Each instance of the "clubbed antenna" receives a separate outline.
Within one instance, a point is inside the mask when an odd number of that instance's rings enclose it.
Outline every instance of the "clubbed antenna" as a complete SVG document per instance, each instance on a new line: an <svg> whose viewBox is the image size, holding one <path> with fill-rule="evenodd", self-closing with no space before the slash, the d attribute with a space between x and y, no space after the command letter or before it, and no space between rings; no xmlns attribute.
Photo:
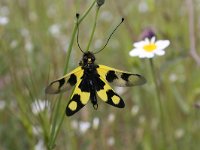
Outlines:
<svg viewBox="0 0 200 150"><path fill-rule="evenodd" d="M77 28L77 43L80 50L84 53L84 52L81 48L79 42L79 18L80 14L78 13L76 13L76 17L77 21L76 20Z"/></svg>
<svg viewBox="0 0 200 150"><path fill-rule="evenodd" d="M100 50L94 53L95 54L96 54L103 50L107 45L112 36L119 26L123 23L124 19L123 17L121 21L118 25L117 25L110 35L105 44Z"/></svg>

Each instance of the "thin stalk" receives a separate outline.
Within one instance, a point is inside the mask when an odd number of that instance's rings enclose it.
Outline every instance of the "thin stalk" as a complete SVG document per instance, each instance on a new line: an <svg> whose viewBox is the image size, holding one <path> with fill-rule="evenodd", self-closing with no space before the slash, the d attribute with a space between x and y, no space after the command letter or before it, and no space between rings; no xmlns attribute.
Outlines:
<svg viewBox="0 0 200 150"><path fill-rule="evenodd" d="M160 93L157 77L154 64L153 61L152 57L151 59L148 60L150 60L150 64L153 78L156 90L157 100L158 98L159 116L161 124L161 130L163 138L163 142L165 143L166 141L165 134L166 136L165 132L164 121L164 112L162 107L162 103Z"/></svg>
<svg viewBox="0 0 200 150"><path fill-rule="evenodd" d="M54 148L56 139L59 131L60 131L61 126L64 120L65 113L63 113L61 118L58 124L58 125L57 127L57 122L59 118L60 117L57 117L59 113L61 101L62 95L61 93L56 104L55 116L54 114L53 117L53 124L51 130L50 136L50 140L48 148L50 150ZM77 26L75 25L73 29L73 30L69 46L67 52L68 52L67 54L65 63L64 74L66 73L68 68L69 60L71 54L72 48L75 38L75 37L77 30ZM96 1L97 0L94 0L92 4L90 6L85 12L81 18L80 17L79 23L81 23L81 22L88 14L91 10L94 5L95 5Z"/></svg>
<svg viewBox="0 0 200 150"><path fill-rule="evenodd" d="M87 46L86 51L89 51L90 46L93 38L96 27L98 15L99 13L99 8L101 7L97 7L95 16L94 25L93 26L91 35Z"/></svg>

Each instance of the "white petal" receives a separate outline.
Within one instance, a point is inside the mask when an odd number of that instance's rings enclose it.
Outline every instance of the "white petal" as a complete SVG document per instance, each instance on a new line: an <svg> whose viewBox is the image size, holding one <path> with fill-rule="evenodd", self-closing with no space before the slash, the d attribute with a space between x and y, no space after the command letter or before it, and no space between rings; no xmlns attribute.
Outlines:
<svg viewBox="0 0 200 150"><path fill-rule="evenodd" d="M165 53L165 51L163 50L158 50L154 52L156 53L154 54L156 54L160 56L164 55Z"/></svg>
<svg viewBox="0 0 200 150"><path fill-rule="evenodd" d="M142 48L145 44L146 46L146 42L144 41L138 41L140 42L136 42L132 45L137 48Z"/></svg>
<svg viewBox="0 0 200 150"><path fill-rule="evenodd" d="M140 58L152 58L154 55L154 53L151 53L143 51L143 53L142 51L139 55Z"/></svg>
<svg viewBox="0 0 200 150"><path fill-rule="evenodd" d="M153 58L154 57L154 53L150 53L145 56L148 58Z"/></svg>
<svg viewBox="0 0 200 150"><path fill-rule="evenodd" d="M156 39L154 35L151 39L151 43L155 43L155 39Z"/></svg>
<svg viewBox="0 0 200 150"><path fill-rule="evenodd" d="M139 55L141 50L139 49L134 49L130 51L129 54L131 56L138 56Z"/></svg>
<svg viewBox="0 0 200 150"><path fill-rule="evenodd" d="M149 38L145 38L144 42L145 40L145 45L151 44L150 43L150 42Z"/></svg>
<svg viewBox="0 0 200 150"><path fill-rule="evenodd" d="M158 40L155 44L157 45L157 49L164 49L169 46L170 42L169 40Z"/></svg>

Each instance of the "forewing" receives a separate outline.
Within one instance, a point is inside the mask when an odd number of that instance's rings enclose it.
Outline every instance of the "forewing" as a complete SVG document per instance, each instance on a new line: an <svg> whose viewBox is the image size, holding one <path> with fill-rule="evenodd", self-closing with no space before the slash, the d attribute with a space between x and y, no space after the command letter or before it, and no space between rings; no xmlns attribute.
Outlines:
<svg viewBox="0 0 200 150"><path fill-rule="evenodd" d="M116 69L106 66L102 65L98 65L99 67L97 69L98 74L104 79L108 82L113 84L114 85L123 87L128 86L132 86L141 85L145 83L146 83L146 79L142 76L138 74L134 74L127 72L126 72Z"/></svg>
<svg viewBox="0 0 200 150"><path fill-rule="evenodd" d="M101 77L100 77L96 79L95 88L98 96L105 102L111 105L116 107L121 108L125 107L125 106L124 102L120 96L116 93L114 91L106 81Z"/></svg>
<svg viewBox="0 0 200 150"><path fill-rule="evenodd" d="M88 87L86 87L87 85L87 83L85 83L85 80L82 80L78 82L76 86L72 95L68 104L66 108L66 114L67 116L71 116L72 115L78 111L87 104L88 101L90 97L90 93ZM86 88L88 90L83 90Z"/></svg>
<svg viewBox="0 0 200 150"><path fill-rule="evenodd" d="M80 66L78 67L68 74L52 82L46 87L45 92L46 93L51 94L55 94L65 91L69 89L73 86L77 84L78 80L79 81L83 74L83 70Z"/></svg>

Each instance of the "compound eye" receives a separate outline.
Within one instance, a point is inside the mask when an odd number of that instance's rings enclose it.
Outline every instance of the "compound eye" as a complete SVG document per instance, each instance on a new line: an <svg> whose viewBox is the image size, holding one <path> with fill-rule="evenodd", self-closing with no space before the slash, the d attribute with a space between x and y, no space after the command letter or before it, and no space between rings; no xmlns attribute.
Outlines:
<svg viewBox="0 0 200 150"><path fill-rule="evenodd" d="M93 61L95 61L95 58L93 57L90 59Z"/></svg>
<svg viewBox="0 0 200 150"><path fill-rule="evenodd" d="M84 62L88 60L88 57L86 56L83 57Z"/></svg>

